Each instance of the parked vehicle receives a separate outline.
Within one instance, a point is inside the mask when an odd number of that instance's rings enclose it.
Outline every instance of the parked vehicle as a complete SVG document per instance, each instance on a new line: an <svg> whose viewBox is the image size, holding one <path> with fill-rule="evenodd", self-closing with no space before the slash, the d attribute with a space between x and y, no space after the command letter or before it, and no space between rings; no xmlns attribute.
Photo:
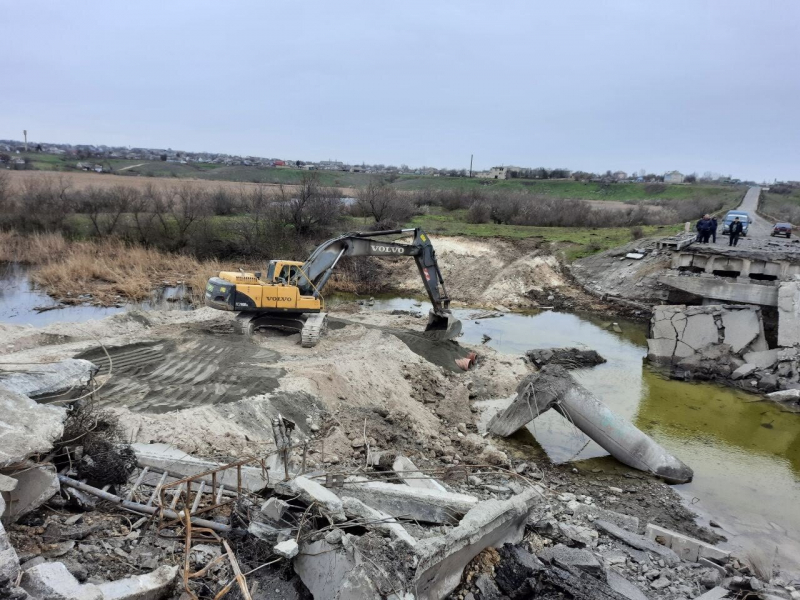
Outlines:
<svg viewBox="0 0 800 600"><path fill-rule="evenodd" d="M780 222L775 224L772 231L771 236L781 235L785 235L787 238L791 238L792 228L792 224L784 222Z"/></svg>
<svg viewBox="0 0 800 600"><path fill-rule="evenodd" d="M736 217L738 217L743 226L742 231L742 237L746 236L748 231L749 225L752 221L749 214L745 211L731 210L725 216L722 225L722 234L726 235L730 233L730 226L734 221Z"/></svg>

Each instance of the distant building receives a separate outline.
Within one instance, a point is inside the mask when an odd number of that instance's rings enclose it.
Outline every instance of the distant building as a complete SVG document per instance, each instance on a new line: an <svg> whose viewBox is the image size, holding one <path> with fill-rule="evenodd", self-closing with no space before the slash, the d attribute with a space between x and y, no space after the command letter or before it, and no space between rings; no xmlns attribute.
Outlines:
<svg viewBox="0 0 800 600"><path fill-rule="evenodd" d="M685 178L683 174L678 171L672 171L664 174L664 183L683 183Z"/></svg>
<svg viewBox="0 0 800 600"><path fill-rule="evenodd" d="M488 171L484 171L476 173L475 176L480 178L495 179L499 179L503 180L511 178L511 169L508 167L493 167Z"/></svg>
<svg viewBox="0 0 800 600"><path fill-rule="evenodd" d="M618 180L624 180L628 178L628 176L626 172L622 171L617 171L612 174L615 179Z"/></svg>

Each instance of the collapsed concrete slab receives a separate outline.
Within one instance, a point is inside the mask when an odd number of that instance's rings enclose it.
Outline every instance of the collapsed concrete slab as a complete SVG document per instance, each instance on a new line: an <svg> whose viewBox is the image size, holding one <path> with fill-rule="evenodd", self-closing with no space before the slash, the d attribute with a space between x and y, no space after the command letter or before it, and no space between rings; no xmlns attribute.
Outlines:
<svg viewBox="0 0 800 600"><path fill-rule="evenodd" d="M162 566L153 572L97 585L102 595L103 600L161 600L169 596L174 587L179 566Z"/></svg>
<svg viewBox="0 0 800 600"><path fill-rule="evenodd" d="M356 586L350 581L359 582L362 578L365 560L350 540L354 537L346 534L342 538L342 544L335 545L323 540L305 544L293 561L294 570L315 600L344 600L350 598L357 600L380 597L376 587L368 580L363 584L361 594L354 593L352 588ZM344 585L349 589L342 594Z"/></svg>
<svg viewBox="0 0 800 600"><path fill-rule="evenodd" d="M567 508L572 508L573 515L577 517L585 517L593 521L598 519L610 522L620 527L634 532L638 530L639 524L639 519L635 516L624 514L597 506L580 503L575 503L578 505Z"/></svg>
<svg viewBox="0 0 800 600"><path fill-rule="evenodd" d="M21 587L34 598L40 598L50 600L104 600L103 594L95 584L80 584L76 578L71 574L63 563L57 562L47 562L32 567L24 572L21 581Z"/></svg>
<svg viewBox="0 0 800 600"><path fill-rule="evenodd" d="M726 344L734 354L739 355L748 352L768 350L760 308L756 306L726 305L693 306L677 305L662 305L655 308L652 316L648 341L648 359L655 362L674 363L698 353L710 346Z"/></svg>
<svg viewBox="0 0 800 600"><path fill-rule="evenodd" d="M40 404L23 395L0 389L0 468L19 462L35 454L45 453L51 449L53 442L63 435L63 422L66 417L66 410L60 406Z"/></svg>
<svg viewBox="0 0 800 600"><path fill-rule="evenodd" d="M457 526L445 535L420 541L416 548L416 554L419 558L413 589L418 600L439 600L448 596L459 584L464 569L471 560L487 547L499 547L507 543L517 543L522 539L527 519L531 510L541 497L536 489L531 488L507 500L489 500L480 503L468 512Z"/></svg>
<svg viewBox="0 0 800 600"><path fill-rule="evenodd" d="M35 399L47 396L58 396L75 389L79 389L88 383L98 369L93 363L82 359L68 359L61 362L25 365L24 369L10 371L6 370L0 375L0 386L8 391Z"/></svg>
<svg viewBox="0 0 800 600"><path fill-rule="evenodd" d="M571 347L557 348L535 349L527 351L526 356L534 365L540 368L547 364L560 365L570 369L583 368L590 367L605 363L607 361L594 350Z"/></svg>
<svg viewBox="0 0 800 600"><path fill-rule="evenodd" d="M573 379L569 373L561 367L548 365L539 372L525 378L518 387L516 398L508 408L492 418L487 428L493 434L508 437L546 410L553 408L622 463L637 469L652 473L671 483L684 483L692 480L693 474L692 470L627 420L617 415Z"/></svg>
<svg viewBox="0 0 800 600"><path fill-rule="evenodd" d="M61 489L55 468L51 466L28 464L10 476L17 481L17 487L13 491L2 493L8 505L3 518L6 522L12 522L43 505Z"/></svg>
<svg viewBox="0 0 800 600"><path fill-rule="evenodd" d="M221 463L201 459L188 454L169 444L159 443L149 444L135 443L130 446L135 452L139 466L160 469L181 477L190 477L220 467ZM283 472L269 472L266 478L261 468L245 466L241 468L241 482L243 489L253 492L262 491L267 485L269 480L275 481L283 478ZM237 469L228 469L217 474L217 483L225 485L229 489L237 489ZM144 479L144 483L156 485L161 475L153 473ZM200 479L210 484L213 478L209 475Z"/></svg>
<svg viewBox="0 0 800 600"><path fill-rule="evenodd" d="M424 489L429 489L444 492L448 490L440 483L431 477L427 477L417 469L416 465L411 460L404 456L398 454L392 465L392 469L397 472L398 476L405 484L415 488Z"/></svg>
<svg viewBox="0 0 800 600"><path fill-rule="evenodd" d="M443 524L454 524L478 503L478 499L470 495L430 489L414 488L406 485L372 481L356 478L349 478L342 493L362 501L369 506L394 517L403 517L421 522Z"/></svg>
<svg viewBox="0 0 800 600"><path fill-rule="evenodd" d="M744 359L747 361L746 364L751 364L760 369L766 369L772 367L778 360L779 349L767 350L755 351L744 354Z"/></svg>

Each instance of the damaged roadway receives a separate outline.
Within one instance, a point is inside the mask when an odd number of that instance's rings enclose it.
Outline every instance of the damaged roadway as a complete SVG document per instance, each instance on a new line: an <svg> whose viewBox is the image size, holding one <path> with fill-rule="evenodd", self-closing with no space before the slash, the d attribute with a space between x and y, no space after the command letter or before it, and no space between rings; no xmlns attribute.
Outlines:
<svg viewBox="0 0 800 600"><path fill-rule="evenodd" d="M19 486L4 492L4 530L0 530L0 597L19 585L33 597L48 598L54 585L75 598L140 598L133 591L148 588L148 598L212 597L227 586L253 598L517 598L524 589L541 597L690 598L721 585L742 590L767 589L740 559L723 552L700 563L699 549L720 539L697 525L670 488L644 472L576 473L570 467L536 463L500 437L479 435L473 401L513 396L519 382L537 372L534 364L481 347L478 362L468 372L443 367L387 330L417 328L413 317L347 309L345 326L333 328L314 350L301 349L295 336L271 333L244 341L233 333L228 315L201 309L190 313L128 313L72 328L60 324L45 332L22 328L10 331L3 361L46 364L95 358L99 371L65 423L66 410L4 390L2 418L15 444L2 444L0 472L10 480L32 470L59 470L63 475L50 496L23 513L8 510L26 503ZM99 462L113 457L122 479L77 481L72 466L87 456ZM114 436L121 446L113 450L93 440ZM88 425L75 434L79 412L88 411ZM771 591L783 594L792 581L779 580ZM451 356L427 348L443 362ZM230 347L234 360L221 356ZM59 343L35 344L43 338Z"/></svg>

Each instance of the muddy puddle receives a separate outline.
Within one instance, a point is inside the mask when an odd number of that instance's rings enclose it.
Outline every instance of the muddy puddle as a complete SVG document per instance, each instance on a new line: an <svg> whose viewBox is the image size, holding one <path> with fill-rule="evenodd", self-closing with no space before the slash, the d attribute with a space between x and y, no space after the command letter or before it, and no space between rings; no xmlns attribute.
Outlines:
<svg viewBox="0 0 800 600"><path fill-rule="evenodd" d="M598 351L609 362L593 368L573 372L578 380L618 413L625 416L694 469L694 482L674 487L701 517L701 522L716 521L733 546L758 549L758 553L787 567L800 568L800 451L800 417L781 411L778 406L752 395L713 384L688 383L670 380L644 365L646 325L617 319L621 333L606 328L610 322L600 317L547 311L527 315L509 314L495 318L477 318L481 311L456 309L455 314L463 321L463 341L479 345L488 337L486 344L506 353L519 354L536 347L582 346ZM555 462L574 461L576 467L589 470L619 468L617 461L604 457L607 453L551 410L528 427L541 449ZM426 313L430 306L416 300L397 298L375 299L374 310L417 310Z"/></svg>
<svg viewBox="0 0 800 600"><path fill-rule="evenodd" d="M18 263L0 263L0 323L40 327L57 322L83 322L105 317L134 308L150 310L186 310L191 308L188 291L182 286L165 286L154 291L149 300L138 303L129 303L114 307L101 307L91 305L91 296L81 300L86 303L64 305L35 286L29 278L29 267Z"/></svg>

